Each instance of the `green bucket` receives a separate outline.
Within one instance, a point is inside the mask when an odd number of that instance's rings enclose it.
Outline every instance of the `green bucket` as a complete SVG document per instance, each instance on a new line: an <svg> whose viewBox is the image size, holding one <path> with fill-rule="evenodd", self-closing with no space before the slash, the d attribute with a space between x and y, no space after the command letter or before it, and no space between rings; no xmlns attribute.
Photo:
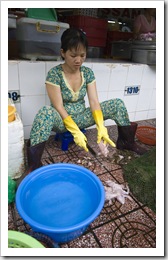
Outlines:
<svg viewBox="0 0 168 260"><path fill-rule="evenodd" d="M10 230L8 230L8 248L45 248L41 243L34 238L24 233L16 231Z"/></svg>

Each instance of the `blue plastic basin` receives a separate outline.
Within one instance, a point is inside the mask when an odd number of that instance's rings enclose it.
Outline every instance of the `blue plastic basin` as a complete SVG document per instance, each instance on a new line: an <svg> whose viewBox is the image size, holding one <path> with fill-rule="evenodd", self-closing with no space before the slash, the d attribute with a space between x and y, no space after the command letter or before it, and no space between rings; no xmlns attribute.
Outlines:
<svg viewBox="0 0 168 260"><path fill-rule="evenodd" d="M88 226L100 213L104 205L105 197L104 188L99 178L89 170L81 166L67 163L59 163L41 167L32 172L27 176L24 179L19 186L16 193L16 206L19 213L26 223L28 223L34 231L43 233L53 238L56 242L63 243L70 241L82 235Z"/></svg>

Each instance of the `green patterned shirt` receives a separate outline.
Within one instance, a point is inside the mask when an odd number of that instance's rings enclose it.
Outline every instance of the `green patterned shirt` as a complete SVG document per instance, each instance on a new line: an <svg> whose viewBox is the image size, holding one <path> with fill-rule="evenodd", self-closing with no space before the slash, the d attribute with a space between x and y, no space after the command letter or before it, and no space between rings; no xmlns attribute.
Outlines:
<svg viewBox="0 0 168 260"><path fill-rule="evenodd" d="M90 68L83 66L80 67L80 70L82 79L82 83L80 88L79 91L75 92L73 90L66 80L61 64L57 65L59 66L56 66L49 70L49 71L46 78L46 83L48 83L60 88L61 90L63 102L65 108L68 114L73 115L80 113L82 113L85 109L85 101L84 99L86 95L87 91L87 86L92 83L95 82L95 77L93 72Z"/></svg>

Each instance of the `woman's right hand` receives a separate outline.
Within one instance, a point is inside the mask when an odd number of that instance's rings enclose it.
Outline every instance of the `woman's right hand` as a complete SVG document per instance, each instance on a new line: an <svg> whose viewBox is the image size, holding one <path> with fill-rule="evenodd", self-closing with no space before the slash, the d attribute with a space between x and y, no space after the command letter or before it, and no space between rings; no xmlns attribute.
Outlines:
<svg viewBox="0 0 168 260"><path fill-rule="evenodd" d="M74 138L74 142L79 146L83 148L87 153L88 151L88 149L86 143L87 143L87 139L86 137L80 130L74 121L71 117L70 115L66 117L63 121L67 130L70 131Z"/></svg>
<svg viewBox="0 0 168 260"><path fill-rule="evenodd" d="M74 138L74 142L79 146L83 148L86 152L88 152L87 143L87 139L85 135L79 130L79 131L73 134Z"/></svg>

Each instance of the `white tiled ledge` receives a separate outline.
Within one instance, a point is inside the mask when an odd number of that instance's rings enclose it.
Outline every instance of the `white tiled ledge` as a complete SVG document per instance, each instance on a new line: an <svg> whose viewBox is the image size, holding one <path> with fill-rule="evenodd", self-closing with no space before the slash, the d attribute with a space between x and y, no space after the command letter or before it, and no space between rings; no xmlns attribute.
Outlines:
<svg viewBox="0 0 168 260"><path fill-rule="evenodd" d="M126 60L109 59L99 58L88 58L87 57L86 62L95 63L106 63L115 64L113 63L122 64L133 64L132 61Z"/></svg>
<svg viewBox="0 0 168 260"><path fill-rule="evenodd" d="M156 118L156 67L143 64L133 63L125 61L121 61L105 59L87 59L84 65L92 68L96 76L97 88L100 102L113 98L120 98L125 102L131 121L143 120ZM23 122L25 138L29 138L30 131L35 115L42 106L51 104L50 102L45 89L45 78L50 68L63 62L61 61L38 61L16 60L11 60L7 63L9 64L8 72L8 91L19 90L21 96L20 103L16 103L17 110ZM137 95L125 96L125 86L133 86L135 85L140 85L140 93ZM106 125L112 125L116 122L107 119ZM88 101L86 96L86 105L88 105Z"/></svg>

